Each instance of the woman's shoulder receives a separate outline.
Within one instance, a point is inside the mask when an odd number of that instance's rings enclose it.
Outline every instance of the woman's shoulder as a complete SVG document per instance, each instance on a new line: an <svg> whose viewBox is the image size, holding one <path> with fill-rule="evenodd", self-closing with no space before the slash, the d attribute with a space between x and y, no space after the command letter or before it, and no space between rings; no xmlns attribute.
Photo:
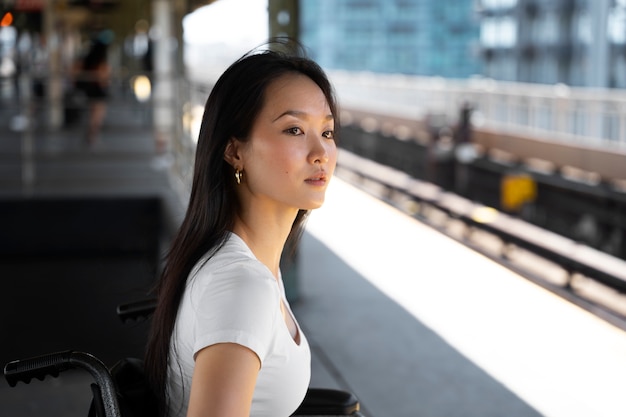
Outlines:
<svg viewBox="0 0 626 417"><path fill-rule="evenodd" d="M280 295L277 282L267 267L255 258L245 244L234 239L228 239L225 244L203 262L201 262L188 281L188 289L187 294L194 306L210 306L222 308L238 306L244 311L255 311L254 315L272 311L272 306L277 305Z"/></svg>
<svg viewBox="0 0 626 417"><path fill-rule="evenodd" d="M258 260L243 241L236 235L231 233L223 245L217 250L207 254L200 260L192 272L194 280L203 280L230 279L235 278L239 280L258 280L271 282L275 281L274 277L266 266Z"/></svg>
<svg viewBox="0 0 626 417"><path fill-rule="evenodd" d="M207 254L205 265L211 266L212 269L236 268L244 266L260 268L264 266L254 255L243 240L234 233L230 233L223 245L211 254Z"/></svg>

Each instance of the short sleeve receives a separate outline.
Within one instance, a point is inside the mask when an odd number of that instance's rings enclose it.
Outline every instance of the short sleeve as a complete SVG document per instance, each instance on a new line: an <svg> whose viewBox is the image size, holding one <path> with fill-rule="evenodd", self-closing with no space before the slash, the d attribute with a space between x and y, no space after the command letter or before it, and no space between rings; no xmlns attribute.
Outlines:
<svg viewBox="0 0 626 417"><path fill-rule="evenodd" d="M276 323L276 311L279 305L278 284L267 268L256 260L243 260L209 271L200 270L193 287L192 304L195 314L193 357L203 348L219 343L236 343L251 349L259 358L262 364L270 350Z"/></svg>

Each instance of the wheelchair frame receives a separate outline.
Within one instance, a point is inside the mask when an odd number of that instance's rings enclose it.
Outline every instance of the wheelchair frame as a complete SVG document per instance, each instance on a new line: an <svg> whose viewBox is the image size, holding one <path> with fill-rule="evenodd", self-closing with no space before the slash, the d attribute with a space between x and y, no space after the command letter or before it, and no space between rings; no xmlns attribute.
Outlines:
<svg viewBox="0 0 626 417"><path fill-rule="evenodd" d="M93 397L92 405L95 409L96 417L124 417L118 396L122 394L110 371L102 361L89 353L69 350L25 359L11 361L4 366L4 376L11 387L15 387L18 382L30 383L33 378L44 380L46 376L58 377L61 372L71 369L83 369L90 373L95 382L91 384ZM301 417L336 416L364 417L360 412L360 405L357 399L352 393L340 390L316 388L309 388L303 402L293 415ZM148 319L152 314L156 305L156 299L147 299L131 303L121 305L117 307L117 314L123 322Z"/></svg>

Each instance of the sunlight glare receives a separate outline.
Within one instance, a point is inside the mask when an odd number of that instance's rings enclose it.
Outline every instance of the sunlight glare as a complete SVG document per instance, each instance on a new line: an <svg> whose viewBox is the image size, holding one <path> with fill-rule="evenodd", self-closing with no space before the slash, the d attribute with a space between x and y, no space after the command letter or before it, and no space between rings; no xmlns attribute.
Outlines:
<svg viewBox="0 0 626 417"><path fill-rule="evenodd" d="M228 65L247 52L263 44L268 39L269 31L267 0L219 0L211 4L200 8L188 15L183 20L185 51L185 63L192 76L204 78L221 73Z"/></svg>

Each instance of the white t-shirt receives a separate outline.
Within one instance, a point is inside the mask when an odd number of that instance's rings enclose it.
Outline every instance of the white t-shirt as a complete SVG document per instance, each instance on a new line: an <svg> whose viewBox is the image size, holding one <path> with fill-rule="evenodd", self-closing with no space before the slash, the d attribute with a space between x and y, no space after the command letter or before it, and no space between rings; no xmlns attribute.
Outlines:
<svg viewBox="0 0 626 417"><path fill-rule="evenodd" d="M254 351L261 362L251 407L250 417L286 417L292 414L302 401L310 381L310 352L307 340L296 322L299 338L299 345L293 338L286 324L280 308L280 300L284 302L287 312L295 320L285 296L282 279L276 280L268 268L257 259L242 239L232 232L225 245L207 261L205 255L191 271L180 306L172 338L171 352L168 370L168 384L170 416L186 416L195 357L200 350L214 344L227 342L240 344Z"/></svg>

